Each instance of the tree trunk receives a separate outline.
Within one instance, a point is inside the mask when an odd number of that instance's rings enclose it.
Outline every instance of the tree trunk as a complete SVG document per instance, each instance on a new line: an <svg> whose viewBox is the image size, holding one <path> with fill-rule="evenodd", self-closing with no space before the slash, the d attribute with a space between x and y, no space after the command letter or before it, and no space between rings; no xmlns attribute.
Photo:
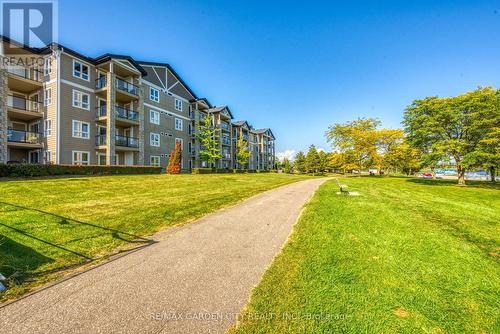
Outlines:
<svg viewBox="0 0 500 334"><path fill-rule="evenodd" d="M458 179L458 184L461 185L465 185L465 169L461 168L463 167L459 165L457 165Z"/></svg>
<svg viewBox="0 0 500 334"><path fill-rule="evenodd" d="M495 168L493 167L491 167L489 168L491 180L489 181L493 182L496 182L495 177Z"/></svg>

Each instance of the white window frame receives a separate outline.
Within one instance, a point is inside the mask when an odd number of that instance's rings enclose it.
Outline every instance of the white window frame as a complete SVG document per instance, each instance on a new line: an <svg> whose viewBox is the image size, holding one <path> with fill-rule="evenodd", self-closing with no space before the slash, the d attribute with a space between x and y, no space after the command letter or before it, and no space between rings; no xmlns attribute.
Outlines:
<svg viewBox="0 0 500 334"><path fill-rule="evenodd" d="M72 151L72 164L75 165L90 165L90 152L88 151ZM83 154L87 154L87 160L83 160ZM77 154L77 158L76 160L75 158L75 154ZM78 157L78 154L79 155L81 156Z"/></svg>
<svg viewBox="0 0 500 334"><path fill-rule="evenodd" d="M181 144L181 150L183 150L183 139L181 138L175 138L175 144L176 146L177 142L180 142Z"/></svg>
<svg viewBox="0 0 500 334"><path fill-rule="evenodd" d="M50 137L52 134L52 121L51 119L48 119L44 120L44 136L46 137Z"/></svg>
<svg viewBox="0 0 500 334"><path fill-rule="evenodd" d="M159 125L160 123L160 112L154 110L150 110L149 119L151 124L155 124ZM151 116L156 115L153 117Z"/></svg>
<svg viewBox="0 0 500 334"><path fill-rule="evenodd" d="M90 95L81 91L77 90L72 90L72 106L78 108L86 110L90 110ZM87 102L86 106L84 106L83 97L86 96L87 96ZM80 94L80 99L78 99L78 97Z"/></svg>
<svg viewBox="0 0 500 334"><path fill-rule="evenodd" d="M52 152L49 150L44 150L43 153L43 160L45 164L48 164L52 162Z"/></svg>
<svg viewBox="0 0 500 334"><path fill-rule="evenodd" d="M49 57L48 57L44 59L44 75L47 76L51 74L52 72L52 59Z"/></svg>
<svg viewBox="0 0 500 334"><path fill-rule="evenodd" d="M150 100L159 103L160 101L160 91L157 89L153 87L150 87L150 97L149 95Z"/></svg>
<svg viewBox="0 0 500 334"><path fill-rule="evenodd" d="M73 77L78 78L85 81L90 81L90 66L82 62L75 59L73 59L72 64L72 73ZM80 71L75 73L75 65L78 64L80 65ZM87 69L87 78L84 78L83 68L86 67Z"/></svg>
<svg viewBox="0 0 500 334"><path fill-rule="evenodd" d="M183 129L183 120L179 118L175 118L175 129L179 131L182 131Z"/></svg>
<svg viewBox="0 0 500 334"><path fill-rule="evenodd" d="M52 102L52 89L50 88L46 88L44 91L44 106L50 106Z"/></svg>
<svg viewBox="0 0 500 334"><path fill-rule="evenodd" d="M178 111L182 111L183 103L183 101L181 99L175 98L175 109Z"/></svg>
<svg viewBox="0 0 500 334"><path fill-rule="evenodd" d="M72 137L74 138L85 139L89 140L90 138L90 123L85 122L77 120L72 120ZM87 125L87 130L89 131L85 132L83 130L83 125ZM77 129L75 132L75 123L77 125Z"/></svg>
<svg viewBox="0 0 500 334"><path fill-rule="evenodd" d="M150 132L150 146L153 147L160 147L161 143L161 139L160 134L152 132Z"/></svg>
<svg viewBox="0 0 500 334"><path fill-rule="evenodd" d="M151 155L153 156L150 156L150 165L153 166L157 167L161 166L161 161L160 156L155 155ZM157 158L157 162L152 161L155 160L156 160Z"/></svg>

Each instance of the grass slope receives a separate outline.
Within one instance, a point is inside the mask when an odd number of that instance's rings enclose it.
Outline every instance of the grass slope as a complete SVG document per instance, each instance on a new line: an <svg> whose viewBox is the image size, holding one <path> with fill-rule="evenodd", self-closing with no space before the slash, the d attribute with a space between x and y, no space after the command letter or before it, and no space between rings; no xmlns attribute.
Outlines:
<svg viewBox="0 0 500 334"><path fill-rule="evenodd" d="M345 178L351 190L361 192L359 197L338 196L336 183L331 181L324 184L307 206L288 243L264 276L262 282L254 291L250 302L241 316L239 326L231 329L235 333L500 333L500 270L498 254L500 250L500 188L481 183L460 187L451 182L402 178Z"/></svg>
<svg viewBox="0 0 500 334"><path fill-rule="evenodd" d="M34 286L57 277L62 270L90 262L92 263L120 247L129 248L149 244L150 240L140 237L157 231L163 227L185 223L222 207L233 204L247 197L277 186L300 180L307 177L272 173L268 174L205 175L178 175L112 176L0 182L0 273L13 278L10 283L19 283L0 295L0 301L20 295Z"/></svg>

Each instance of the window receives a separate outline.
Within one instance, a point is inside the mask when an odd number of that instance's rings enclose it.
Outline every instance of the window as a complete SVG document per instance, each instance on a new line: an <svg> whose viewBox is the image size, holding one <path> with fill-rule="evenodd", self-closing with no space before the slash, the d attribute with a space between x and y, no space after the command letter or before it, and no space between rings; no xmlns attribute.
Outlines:
<svg viewBox="0 0 500 334"><path fill-rule="evenodd" d="M72 164L75 165L89 165L89 156L90 156L89 152L83 151L72 151Z"/></svg>
<svg viewBox="0 0 500 334"><path fill-rule="evenodd" d="M177 146L177 143L180 143L181 149L183 149L183 140L180 138L175 138L175 143Z"/></svg>
<svg viewBox="0 0 500 334"><path fill-rule="evenodd" d="M152 87L150 87L150 100L157 102L159 102L159 90Z"/></svg>
<svg viewBox="0 0 500 334"><path fill-rule="evenodd" d="M156 147L160 147L160 135L157 133L150 133L150 146Z"/></svg>
<svg viewBox="0 0 500 334"><path fill-rule="evenodd" d="M150 156L150 165L153 166L160 166L160 156Z"/></svg>
<svg viewBox="0 0 500 334"><path fill-rule="evenodd" d="M72 136L75 138L89 139L90 136L89 131L90 127L89 123L81 122L82 121L73 120L72 123Z"/></svg>
<svg viewBox="0 0 500 334"><path fill-rule="evenodd" d="M176 98L175 101L175 109L179 111L182 111L182 104L183 106L182 100Z"/></svg>
<svg viewBox="0 0 500 334"><path fill-rule="evenodd" d="M76 90L73 90L73 107L76 107L81 108L86 110L90 110L90 105L89 103L90 99L89 94L84 93Z"/></svg>
<svg viewBox="0 0 500 334"><path fill-rule="evenodd" d="M150 123L155 124L160 124L160 113L158 111L150 110Z"/></svg>
<svg viewBox="0 0 500 334"><path fill-rule="evenodd" d="M43 154L44 163L46 164L50 164L52 160L51 159L51 151L49 150L45 150Z"/></svg>
<svg viewBox="0 0 500 334"><path fill-rule="evenodd" d="M73 76L84 80L89 81L89 67L86 65L76 60L73 60Z"/></svg>
<svg viewBox="0 0 500 334"><path fill-rule="evenodd" d="M49 119L48 119L44 121L44 133L45 137L47 137L51 136L52 132L52 121Z"/></svg>
<svg viewBox="0 0 500 334"><path fill-rule="evenodd" d="M44 75L46 76L51 74L52 72L52 59L49 57L44 59Z"/></svg>
<svg viewBox="0 0 500 334"><path fill-rule="evenodd" d="M52 88L48 88L44 90L44 105L47 106L51 105L52 98L51 89Z"/></svg>
<svg viewBox="0 0 500 334"><path fill-rule="evenodd" d="M176 118L175 119L175 129L181 131L182 131L183 126L182 119Z"/></svg>

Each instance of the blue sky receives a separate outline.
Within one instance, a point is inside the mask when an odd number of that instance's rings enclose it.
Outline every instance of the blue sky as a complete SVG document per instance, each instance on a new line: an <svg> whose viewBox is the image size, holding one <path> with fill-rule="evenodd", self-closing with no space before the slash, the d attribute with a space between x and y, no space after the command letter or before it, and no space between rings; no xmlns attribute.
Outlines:
<svg viewBox="0 0 500 334"><path fill-rule="evenodd" d="M405 107L414 99L431 95L448 96L471 90L479 85L500 87L500 1L359 1L199 1L195 0L169 1L81 1L59 0L59 42L87 55L96 56L106 52L129 54L138 60L169 62L199 97L206 97L215 105L228 104L237 119L246 119L256 127L271 127L277 138L277 151L304 150L311 144L328 149L324 134L328 125L361 117L377 117L388 127L398 127Z"/></svg>

